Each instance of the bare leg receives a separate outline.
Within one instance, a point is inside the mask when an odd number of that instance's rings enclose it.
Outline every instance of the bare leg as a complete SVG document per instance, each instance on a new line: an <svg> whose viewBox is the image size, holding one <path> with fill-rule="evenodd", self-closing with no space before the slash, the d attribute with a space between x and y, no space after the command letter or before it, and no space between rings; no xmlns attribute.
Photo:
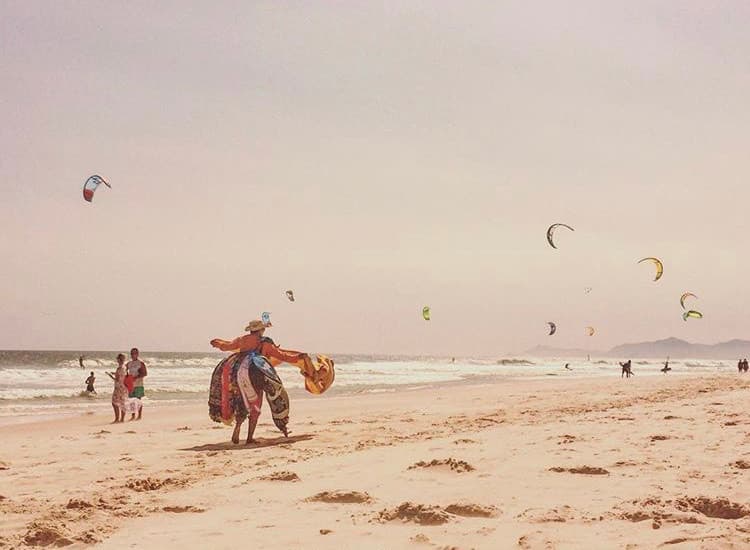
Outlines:
<svg viewBox="0 0 750 550"><path fill-rule="evenodd" d="M114 422L112 423L117 423L120 415L118 406L113 403L114 404L112 404L115 416Z"/></svg>
<svg viewBox="0 0 750 550"><path fill-rule="evenodd" d="M259 416L255 415L250 415L249 420L247 440L246 438L246 444L250 444L254 442L253 438L254 432L256 428Z"/></svg>
<svg viewBox="0 0 750 550"><path fill-rule="evenodd" d="M240 429L244 419L242 420L236 419L236 421L234 429L231 440L233 444L239 444L239 441Z"/></svg>
<svg viewBox="0 0 750 550"><path fill-rule="evenodd" d="M137 420L141 420L142 417L143 405L140 399L137 401L138 413Z"/></svg>

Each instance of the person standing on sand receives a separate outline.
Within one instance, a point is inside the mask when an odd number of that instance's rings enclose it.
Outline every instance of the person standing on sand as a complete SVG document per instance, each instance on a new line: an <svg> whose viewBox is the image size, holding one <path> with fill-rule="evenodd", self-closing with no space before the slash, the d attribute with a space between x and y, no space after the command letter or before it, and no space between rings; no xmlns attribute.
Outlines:
<svg viewBox="0 0 750 550"><path fill-rule="evenodd" d="M113 373L106 373L114 382L114 387L112 397L112 404L115 416L114 423L123 422L127 406L128 394L129 393L124 383L126 372L124 364L126 356L120 352L117 357L117 370Z"/></svg>
<svg viewBox="0 0 750 550"><path fill-rule="evenodd" d="M139 359L139 352L138 348L131 348L131 360L126 365L127 372L133 379L133 388L129 395L131 403L131 420L135 420L137 410L137 419L140 420L142 416L143 405L141 401L145 394L143 380L147 375L147 369L145 363Z"/></svg>
<svg viewBox="0 0 750 550"><path fill-rule="evenodd" d="M87 387L86 388L87 393L91 393L95 394L96 392L94 386L95 380L95 376L93 371L89 373L91 375L87 378L85 382Z"/></svg>

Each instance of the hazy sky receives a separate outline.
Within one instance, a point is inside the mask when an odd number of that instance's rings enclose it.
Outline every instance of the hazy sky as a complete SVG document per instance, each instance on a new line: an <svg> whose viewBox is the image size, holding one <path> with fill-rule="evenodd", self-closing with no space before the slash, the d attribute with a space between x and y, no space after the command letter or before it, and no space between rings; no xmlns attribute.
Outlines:
<svg viewBox="0 0 750 550"><path fill-rule="evenodd" d="M309 351L502 355L540 344L598 349L624 342L672 336L703 342L750 336L750 261L746 236L750 214L750 3L741 1L413 2L41 2L1 0L0 5L0 254L0 348L207 350L210 337L236 337L248 320L270 310L275 326L270 333L281 345ZM697 293L704 320L684 323L678 299L684 290ZM88 174L107 177L114 189L100 189L93 204L84 203L80 190ZM553 222L567 222L577 231L559 233L559 251L546 245L545 230ZM651 267L635 262L651 254L664 259L665 277L655 284ZM558 322L558 335L547 338L547 320ZM432 305L433 321L420 320L424 304ZM286 302L285 289L294 288L298 301ZM599 329L593 339L584 335L587 324Z"/></svg>

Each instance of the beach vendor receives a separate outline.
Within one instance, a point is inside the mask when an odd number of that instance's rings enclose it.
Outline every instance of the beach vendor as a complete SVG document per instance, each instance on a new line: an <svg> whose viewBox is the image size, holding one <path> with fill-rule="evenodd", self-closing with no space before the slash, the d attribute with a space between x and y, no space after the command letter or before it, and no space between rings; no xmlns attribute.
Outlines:
<svg viewBox="0 0 750 550"><path fill-rule="evenodd" d="M334 362L325 356L317 355L313 358L305 353L281 349L269 338L264 336L264 331L272 325L255 319L249 323L245 329L248 333L231 341L215 339L210 342L214 348L233 353L218 364L212 375L209 396L209 415L214 421L228 424L235 423L232 442L238 444L241 425L249 416L247 444L251 444L260 413L264 392L268 402L273 420L278 429L288 437L289 397L275 368L279 363L287 363L296 366L304 377L307 391L314 394L323 394L335 380Z"/></svg>
<svg viewBox="0 0 750 550"><path fill-rule="evenodd" d="M145 394L143 379L148 375L145 363L139 359L139 352L138 348L131 348L131 360L126 364L127 378L124 382L129 391L129 395L131 410L131 420L136 419L136 412L138 421L142 418L143 405L142 400Z"/></svg>

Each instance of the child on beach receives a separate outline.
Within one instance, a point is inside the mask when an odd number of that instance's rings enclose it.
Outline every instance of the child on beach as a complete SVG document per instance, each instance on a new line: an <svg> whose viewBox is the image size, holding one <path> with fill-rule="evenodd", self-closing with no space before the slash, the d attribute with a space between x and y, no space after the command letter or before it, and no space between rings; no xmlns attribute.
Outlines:
<svg viewBox="0 0 750 550"><path fill-rule="evenodd" d="M114 373L106 373L114 382L114 387L112 397L112 404L115 416L114 423L124 422L125 412L126 410L129 390L125 384L126 372L124 365L126 356L120 352L117 357L118 367ZM131 380L131 389L132 387L132 378Z"/></svg>

